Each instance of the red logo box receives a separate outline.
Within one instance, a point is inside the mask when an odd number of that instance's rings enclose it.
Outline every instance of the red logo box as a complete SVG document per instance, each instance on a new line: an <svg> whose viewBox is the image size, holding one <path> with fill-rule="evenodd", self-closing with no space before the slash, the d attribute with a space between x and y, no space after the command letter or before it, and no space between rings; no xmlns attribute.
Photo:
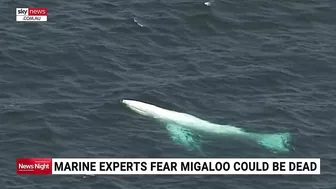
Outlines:
<svg viewBox="0 0 336 189"><path fill-rule="evenodd" d="M16 163L16 173L19 174L52 174L52 158L17 158Z"/></svg>
<svg viewBox="0 0 336 189"><path fill-rule="evenodd" d="M31 16L47 16L48 12L48 9L46 8L28 8L28 15Z"/></svg>

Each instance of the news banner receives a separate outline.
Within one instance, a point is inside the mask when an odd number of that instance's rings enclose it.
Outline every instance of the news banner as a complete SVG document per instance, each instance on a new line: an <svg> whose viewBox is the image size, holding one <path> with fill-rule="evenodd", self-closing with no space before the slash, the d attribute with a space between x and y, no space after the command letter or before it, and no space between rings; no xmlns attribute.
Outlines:
<svg viewBox="0 0 336 189"><path fill-rule="evenodd" d="M46 8L16 8L16 21L21 22L43 22L47 21L48 9Z"/></svg>
<svg viewBox="0 0 336 189"><path fill-rule="evenodd" d="M16 161L16 170L17 174L53 175L320 175L320 158L230 158L18 158Z"/></svg>

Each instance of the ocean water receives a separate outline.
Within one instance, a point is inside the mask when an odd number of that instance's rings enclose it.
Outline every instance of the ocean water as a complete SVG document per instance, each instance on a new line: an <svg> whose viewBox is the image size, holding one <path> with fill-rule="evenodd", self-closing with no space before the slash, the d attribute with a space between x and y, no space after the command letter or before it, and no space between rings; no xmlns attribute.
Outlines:
<svg viewBox="0 0 336 189"><path fill-rule="evenodd" d="M209 7L199 0L166 0L66 1L62 0L46 1L0 0L0 185L5 189L19 188L30 189L92 189L183 189L285 189L331 189L336 187L336 36L336 3L331 0L214 0ZM295 151L285 154L273 154L255 145L227 139L216 138L209 142L204 150L208 157L321 157L321 175L311 176L99 176L84 178L80 176L20 176L15 174L15 158L20 157L199 157L198 152L188 152L170 140L165 129L153 121L135 114L120 103L121 99L136 99L174 110L188 113L216 123L235 125L252 131L265 132L289 131L293 133ZM48 7L48 23L33 23L15 22L15 11L16 7Z"/></svg>

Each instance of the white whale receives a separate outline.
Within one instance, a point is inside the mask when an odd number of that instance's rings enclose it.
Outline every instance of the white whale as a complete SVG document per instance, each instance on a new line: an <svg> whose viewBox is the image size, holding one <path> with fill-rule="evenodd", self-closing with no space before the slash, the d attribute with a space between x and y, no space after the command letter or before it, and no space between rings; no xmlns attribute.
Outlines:
<svg viewBox="0 0 336 189"><path fill-rule="evenodd" d="M221 125L209 122L188 114L165 109L149 104L143 102L132 100L122 100L122 103L134 111L141 115L153 118L159 122L164 123L169 132L172 139L176 142L182 144L190 150L194 148L199 146L193 131L197 131L205 133L214 134L225 136L239 136L243 138L251 139L266 148L275 153L280 152L289 152L288 144L290 139L290 133L275 133L269 134L248 132L243 129L234 126L226 125Z"/></svg>

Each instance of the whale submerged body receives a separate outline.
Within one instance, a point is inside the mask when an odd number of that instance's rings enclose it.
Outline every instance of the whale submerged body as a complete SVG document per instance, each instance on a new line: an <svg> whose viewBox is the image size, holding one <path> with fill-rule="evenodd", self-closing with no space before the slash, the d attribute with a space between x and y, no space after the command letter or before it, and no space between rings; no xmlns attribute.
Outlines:
<svg viewBox="0 0 336 189"><path fill-rule="evenodd" d="M280 133L268 134L247 132L240 128L234 126L226 125L221 125L209 122L188 114L165 109L149 104L143 102L132 100L122 100L122 103L134 111L141 115L149 117L154 119L162 123L164 123L170 135L174 142L184 145L188 150L199 148L200 144L196 139L196 137L193 131L197 131L205 133L222 135L225 136L238 136L250 139L254 141L262 146L275 153L280 152L289 152L288 144L290 139L290 133Z"/></svg>

